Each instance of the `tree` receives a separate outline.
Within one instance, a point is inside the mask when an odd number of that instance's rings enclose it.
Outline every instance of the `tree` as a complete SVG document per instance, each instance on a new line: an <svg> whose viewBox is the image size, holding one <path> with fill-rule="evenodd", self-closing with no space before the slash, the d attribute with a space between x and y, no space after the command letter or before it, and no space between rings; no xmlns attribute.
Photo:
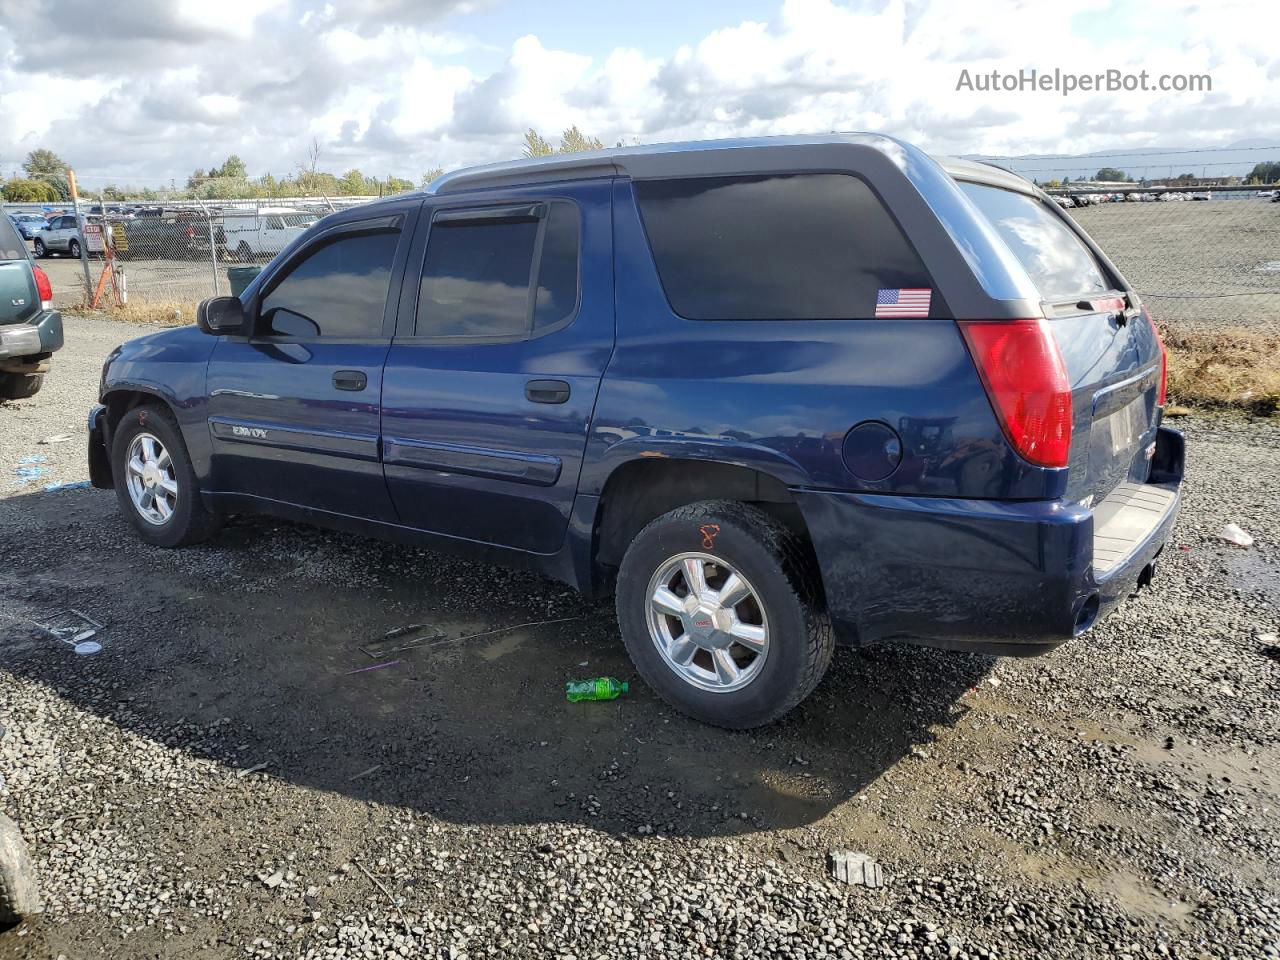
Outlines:
<svg viewBox="0 0 1280 960"><path fill-rule="evenodd" d="M585 136L575 124L562 133L559 153L571 153L586 152L603 149L603 144L598 138Z"/></svg>
<svg viewBox="0 0 1280 960"><path fill-rule="evenodd" d="M1257 163L1249 175L1250 180L1256 179L1257 182L1267 184L1280 182L1280 161L1271 161Z"/></svg>
<svg viewBox="0 0 1280 960"><path fill-rule="evenodd" d="M433 181L442 176L444 172L443 168L439 166L435 166L424 172L420 181L420 187L425 188Z"/></svg>
<svg viewBox="0 0 1280 960"><path fill-rule="evenodd" d="M345 173L339 178L338 185L340 192L347 196L366 196L372 192L364 175L357 169L353 168Z"/></svg>
<svg viewBox="0 0 1280 960"><path fill-rule="evenodd" d="M1099 169L1095 177L1096 181L1105 181L1116 182L1121 181L1128 182L1130 179L1125 172L1113 167L1104 167Z"/></svg>
<svg viewBox="0 0 1280 960"><path fill-rule="evenodd" d="M57 191L51 183L46 180L14 177L5 183L0 192L6 202L22 202L49 203L56 202L61 199Z"/></svg>
<svg viewBox="0 0 1280 960"><path fill-rule="evenodd" d="M1045 189L1059 189L1063 186L1062 182L1056 179L1050 179L1045 185Z"/></svg>
<svg viewBox="0 0 1280 960"><path fill-rule="evenodd" d="M187 178L186 189L189 191L199 190L205 182L207 176L204 170L198 168Z"/></svg>
<svg viewBox="0 0 1280 960"><path fill-rule="evenodd" d="M229 156L220 168L210 168L209 177L247 178L247 169L242 159L233 154Z"/></svg>
<svg viewBox="0 0 1280 960"><path fill-rule="evenodd" d="M553 155L554 150L550 143L533 129L529 127L524 136L523 155L527 158L533 158Z"/></svg>
<svg viewBox="0 0 1280 960"><path fill-rule="evenodd" d="M37 148L29 153L23 164L23 168L29 178L43 181L49 184L57 194L55 200L66 200L70 198L70 190L67 178L69 165L52 151L44 148Z"/></svg>

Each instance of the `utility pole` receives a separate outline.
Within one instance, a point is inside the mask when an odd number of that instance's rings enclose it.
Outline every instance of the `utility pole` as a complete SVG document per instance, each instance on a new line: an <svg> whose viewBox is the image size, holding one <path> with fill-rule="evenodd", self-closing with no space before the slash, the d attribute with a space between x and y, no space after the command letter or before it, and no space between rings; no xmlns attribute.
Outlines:
<svg viewBox="0 0 1280 960"><path fill-rule="evenodd" d="M90 270L85 229L85 219L80 210L75 174L73 170L68 168L67 177L79 234L79 250L84 274L85 286L85 302L88 306L91 302L94 290Z"/></svg>

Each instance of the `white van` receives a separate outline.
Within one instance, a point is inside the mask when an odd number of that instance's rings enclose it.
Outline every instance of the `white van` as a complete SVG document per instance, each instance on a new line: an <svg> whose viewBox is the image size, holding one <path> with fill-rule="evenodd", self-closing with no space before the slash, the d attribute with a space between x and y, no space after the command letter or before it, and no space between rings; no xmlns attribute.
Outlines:
<svg viewBox="0 0 1280 960"><path fill-rule="evenodd" d="M223 229L225 249L241 261L261 260L273 257L319 218L316 214L287 207L262 207L255 210L227 210L223 216Z"/></svg>

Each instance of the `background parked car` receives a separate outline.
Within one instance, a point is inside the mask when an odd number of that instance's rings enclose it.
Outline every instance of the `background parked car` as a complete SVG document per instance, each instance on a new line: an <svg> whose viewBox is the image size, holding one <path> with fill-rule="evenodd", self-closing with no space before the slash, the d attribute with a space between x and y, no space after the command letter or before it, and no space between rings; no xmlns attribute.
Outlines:
<svg viewBox="0 0 1280 960"><path fill-rule="evenodd" d="M41 258L57 253L65 253L74 257L79 257L82 241L80 237L78 225L75 216L63 215L53 219L44 227L38 230L33 240L35 256Z"/></svg>
<svg viewBox="0 0 1280 960"><path fill-rule="evenodd" d="M124 259L189 259L197 257L207 257L209 252L209 235L207 222L197 220L190 215L170 215L166 216L141 216L115 224L115 229L121 230L127 239L127 250L121 250L119 255ZM215 232L215 238L221 245L221 239Z"/></svg>
<svg viewBox="0 0 1280 960"><path fill-rule="evenodd" d="M40 389L44 375L49 370L51 354L63 345L63 333L60 313L53 308L51 283L44 271L32 262L27 247L7 218L0 218L0 399L12 400L30 397Z"/></svg>
<svg viewBox="0 0 1280 960"><path fill-rule="evenodd" d="M32 240L38 230L45 226L47 222L43 216L30 213L13 213L8 215L9 219L24 240Z"/></svg>

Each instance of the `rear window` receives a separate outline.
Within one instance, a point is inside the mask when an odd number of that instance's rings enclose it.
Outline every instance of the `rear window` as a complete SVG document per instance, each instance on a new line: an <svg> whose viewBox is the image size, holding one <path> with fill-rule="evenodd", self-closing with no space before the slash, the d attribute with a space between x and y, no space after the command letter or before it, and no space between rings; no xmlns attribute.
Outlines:
<svg viewBox="0 0 1280 960"><path fill-rule="evenodd" d="M26 245L7 216L0 216L0 260L9 260L25 259L27 255Z"/></svg>
<svg viewBox="0 0 1280 960"><path fill-rule="evenodd" d="M635 182L635 189L663 286L674 312L692 320L769 320L865 318L875 316L877 303L904 290L921 291L933 286L920 259L882 203L862 180L843 174L804 174L754 177L706 178ZM940 315L936 296L931 307L926 297L924 310Z"/></svg>
<svg viewBox="0 0 1280 960"><path fill-rule="evenodd" d="M1111 289L1111 285L1098 262L1084 242L1050 209L1037 198L992 186L961 182L960 187L992 224L1013 254L1021 263L1044 300L1054 302L1070 300Z"/></svg>

